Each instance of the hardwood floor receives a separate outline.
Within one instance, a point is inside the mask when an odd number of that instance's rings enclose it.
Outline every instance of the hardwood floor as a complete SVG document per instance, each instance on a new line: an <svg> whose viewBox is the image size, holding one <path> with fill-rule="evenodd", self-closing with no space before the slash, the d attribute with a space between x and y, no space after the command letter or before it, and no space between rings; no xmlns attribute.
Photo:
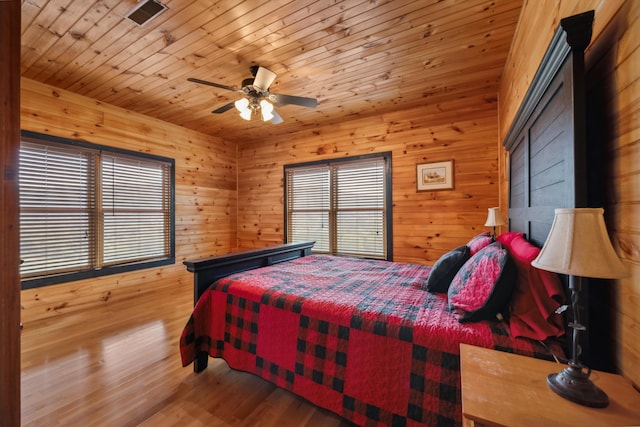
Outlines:
<svg viewBox="0 0 640 427"><path fill-rule="evenodd" d="M208 370L195 375L191 366L183 368L180 361L178 346L179 335L191 311L191 287L172 290L160 290L122 302L110 302L98 310L60 316L49 320L25 324L22 333L22 426L256 426L347 426L351 425L336 415L323 410L251 374L231 370L221 359L210 359Z"/></svg>

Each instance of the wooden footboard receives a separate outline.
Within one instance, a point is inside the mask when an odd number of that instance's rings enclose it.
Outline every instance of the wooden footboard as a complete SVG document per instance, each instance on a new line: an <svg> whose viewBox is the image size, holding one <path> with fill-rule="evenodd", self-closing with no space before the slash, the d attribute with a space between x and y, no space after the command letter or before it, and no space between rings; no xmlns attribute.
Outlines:
<svg viewBox="0 0 640 427"><path fill-rule="evenodd" d="M200 297L210 286L214 282L219 279L235 273L271 265L306 256L311 254L311 249L315 242L308 242L285 244L272 247L229 254L198 260L187 260L183 262L189 272L194 272L194 306Z"/></svg>
<svg viewBox="0 0 640 427"><path fill-rule="evenodd" d="M235 273L280 263L309 255L315 242L294 243L224 255L198 260L187 260L183 262L189 272L194 273L194 306L202 294L217 280ZM208 360L208 353L199 353L194 362L194 371L199 372L207 368Z"/></svg>

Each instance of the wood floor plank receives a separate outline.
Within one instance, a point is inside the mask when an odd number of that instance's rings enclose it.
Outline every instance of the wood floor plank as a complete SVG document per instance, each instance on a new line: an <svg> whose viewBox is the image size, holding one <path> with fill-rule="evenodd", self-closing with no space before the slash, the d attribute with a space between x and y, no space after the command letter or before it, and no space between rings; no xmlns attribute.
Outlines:
<svg viewBox="0 0 640 427"><path fill-rule="evenodd" d="M233 370L221 359L211 359L207 370L199 374L193 373L192 366L182 368L178 347L180 333L192 310L192 292L190 286L178 286L174 289L146 293L124 301L117 301L98 310L73 312L46 320L26 323L22 332L22 426L132 426L189 427L212 426L230 427L243 426L313 427L324 426L346 427L351 424L336 415L323 410L254 375Z"/></svg>

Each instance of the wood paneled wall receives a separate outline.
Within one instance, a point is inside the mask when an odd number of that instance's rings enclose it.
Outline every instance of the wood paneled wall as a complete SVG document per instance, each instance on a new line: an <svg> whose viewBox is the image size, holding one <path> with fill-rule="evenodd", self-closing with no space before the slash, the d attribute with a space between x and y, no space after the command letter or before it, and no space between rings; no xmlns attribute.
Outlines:
<svg viewBox="0 0 640 427"><path fill-rule="evenodd" d="M633 0L609 0L570 2L556 0L543 3L525 2L518 28L506 66L499 95L500 127L501 135L505 135L542 57L553 32L562 18L592 9L596 11L592 42L586 53L588 102L598 104L596 116L590 118L601 123L602 153L604 181L601 198L610 235L619 255L630 272L630 277L612 282L612 297L602 300L607 314L613 318L608 340L612 343L616 369L640 386L640 118L640 2ZM599 328L599 324L591 327Z"/></svg>
<svg viewBox="0 0 640 427"><path fill-rule="evenodd" d="M498 205L497 113L495 98L477 96L390 114L349 121L341 125L298 132L285 138L239 144L238 169L238 237L240 246L244 248L263 247L281 243L284 237L283 216L283 165L386 151L392 151L393 211L393 248L394 260L432 264L445 252L466 242L477 233L489 230L483 226L487 215L487 208ZM455 186L453 190L426 192L416 192L416 164L442 161L454 159Z"/></svg>
<svg viewBox="0 0 640 427"><path fill-rule="evenodd" d="M175 158L176 196L176 263L172 265L22 291L22 320L27 328L30 321L95 306L116 299L124 299L136 293L150 292L159 287L184 286L185 292L191 292L192 274L187 272L182 263L184 259L200 258L229 252L236 245L237 173L236 163L237 151L236 144L134 113L24 78L22 78L21 121L22 129L74 139L80 139L99 144Z"/></svg>

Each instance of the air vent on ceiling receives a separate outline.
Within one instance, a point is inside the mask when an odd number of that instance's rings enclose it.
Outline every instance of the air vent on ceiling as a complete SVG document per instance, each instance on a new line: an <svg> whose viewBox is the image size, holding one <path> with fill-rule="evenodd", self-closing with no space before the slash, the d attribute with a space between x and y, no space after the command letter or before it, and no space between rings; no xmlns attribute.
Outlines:
<svg viewBox="0 0 640 427"><path fill-rule="evenodd" d="M167 7L161 3L155 0L141 0L125 17L141 26L145 24L152 19L167 9Z"/></svg>

